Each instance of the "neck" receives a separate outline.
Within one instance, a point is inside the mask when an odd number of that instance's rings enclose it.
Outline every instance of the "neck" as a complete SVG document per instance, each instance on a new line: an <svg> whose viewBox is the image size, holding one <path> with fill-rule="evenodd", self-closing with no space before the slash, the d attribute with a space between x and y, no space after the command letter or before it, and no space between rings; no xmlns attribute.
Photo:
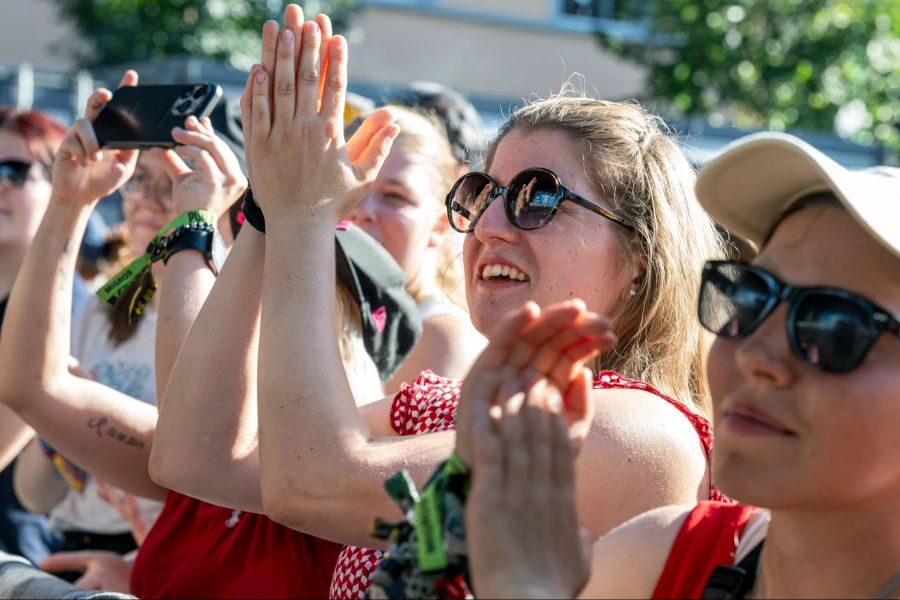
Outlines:
<svg viewBox="0 0 900 600"><path fill-rule="evenodd" d="M898 572L900 562L900 494L894 493L886 497L846 506L817 510L773 511L769 530L761 559L762 596L768 598L801 597L875 597Z"/></svg>
<svg viewBox="0 0 900 600"><path fill-rule="evenodd" d="M23 263L27 251L27 247L10 246L8 247L0 247L0 299L8 296L11 291L18 272Z"/></svg>
<svg viewBox="0 0 900 600"><path fill-rule="evenodd" d="M407 283L406 288L409 293L418 301L435 294L439 291L438 287L437 260L436 253L433 248L428 248L416 273L407 273Z"/></svg>

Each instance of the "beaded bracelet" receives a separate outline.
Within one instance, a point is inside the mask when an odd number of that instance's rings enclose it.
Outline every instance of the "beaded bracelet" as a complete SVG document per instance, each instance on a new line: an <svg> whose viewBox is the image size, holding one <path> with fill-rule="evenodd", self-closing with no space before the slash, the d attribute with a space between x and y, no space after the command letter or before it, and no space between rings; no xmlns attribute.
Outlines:
<svg viewBox="0 0 900 600"><path fill-rule="evenodd" d="M246 222L250 224L253 228L262 233L266 232L265 219L260 206L253 197L251 188L249 186L244 195L243 208L242 208Z"/></svg>

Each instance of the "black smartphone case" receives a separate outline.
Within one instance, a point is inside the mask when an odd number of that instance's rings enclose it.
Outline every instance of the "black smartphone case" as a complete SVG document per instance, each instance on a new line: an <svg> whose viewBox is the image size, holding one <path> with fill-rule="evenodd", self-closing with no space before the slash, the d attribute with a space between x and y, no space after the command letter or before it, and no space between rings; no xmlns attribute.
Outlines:
<svg viewBox="0 0 900 600"><path fill-rule="evenodd" d="M94 121L93 126L101 147L117 149L141 149L153 147L173 148L176 144L170 135L173 127L183 127L186 117L192 115L201 118L210 114L222 96L222 88L216 84L202 83L179 85L150 85L119 88Z"/></svg>

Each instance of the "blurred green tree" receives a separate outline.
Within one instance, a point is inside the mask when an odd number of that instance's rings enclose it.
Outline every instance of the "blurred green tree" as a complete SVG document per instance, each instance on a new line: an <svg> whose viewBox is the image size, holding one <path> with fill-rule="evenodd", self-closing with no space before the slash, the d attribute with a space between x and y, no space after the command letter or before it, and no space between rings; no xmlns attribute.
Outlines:
<svg viewBox="0 0 900 600"><path fill-rule="evenodd" d="M59 16L73 25L81 38L65 48L84 67L118 64L185 54L197 57L225 60L236 67L245 69L258 60L260 43L259 39L262 23L269 18L280 18L284 2L280 0L47 0L57 6ZM324 12L331 16L336 32L346 31L351 13L358 7L358 0L298 0L308 16Z"/></svg>
<svg viewBox="0 0 900 600"><path fill-rule="evenodd" d="M865 144L880 143L900 151L900 0L619 0L616 4L617 17L646 22L650 43L635 43L612 34L599 34L605 48L648 67L649 95L663 103L662 108L680 114L705 114L714 126L730 122L740 127L797 128L831 131Z"/></svg>

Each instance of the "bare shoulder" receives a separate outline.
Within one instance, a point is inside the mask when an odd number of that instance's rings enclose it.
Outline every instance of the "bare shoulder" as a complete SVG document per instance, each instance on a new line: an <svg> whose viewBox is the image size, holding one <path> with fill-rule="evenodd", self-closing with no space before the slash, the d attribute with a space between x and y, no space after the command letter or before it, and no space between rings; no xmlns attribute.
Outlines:
<svg viewBox="0 0 900 600"><path fill-rule="evenodd" d="M697 499L703 499L708 488L708 462L698 434L687 417L665 400L651 393L638 390L603 390L593 391L595 414L590 431L577 460L578 500L582 522L596 537L640 513L660 506L696 503Z"/></svg>
<svg viewBox="0 0 900 600"><path fill-rule="evenodd" d="M679 531L692 507L684 505L672 505L654 509L637 516L617 527L596 541L592 547L590 580L579 596L583 598L647 598L651 597Z"/></svg>

